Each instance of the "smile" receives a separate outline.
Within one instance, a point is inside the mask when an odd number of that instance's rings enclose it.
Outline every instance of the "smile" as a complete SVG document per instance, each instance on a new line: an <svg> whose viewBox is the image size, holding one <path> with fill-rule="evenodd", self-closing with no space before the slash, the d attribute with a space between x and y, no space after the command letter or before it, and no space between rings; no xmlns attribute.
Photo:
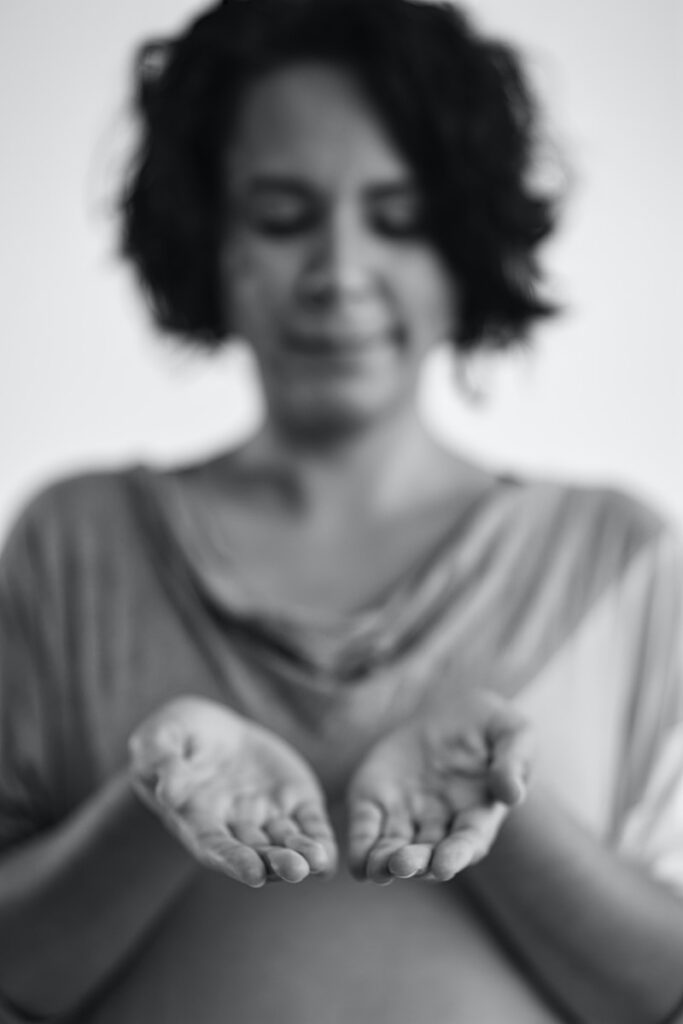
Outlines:
<svg viewBox="0 0 683 1024"><path fill-rule="evenodd" d="M376 351L387 346L392 341L392 332L385 330L374 330L372 331L323 331L312 334L295 333L288 336L286 343L289 350L308 355L325 357L350 356L357 356L366 352Z"/></svg>

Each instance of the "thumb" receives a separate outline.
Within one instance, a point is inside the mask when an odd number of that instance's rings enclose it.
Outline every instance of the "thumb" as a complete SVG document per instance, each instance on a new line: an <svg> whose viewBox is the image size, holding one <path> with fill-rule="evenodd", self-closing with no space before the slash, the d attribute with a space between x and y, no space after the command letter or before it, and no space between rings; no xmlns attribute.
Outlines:
<svg viewBox="0 0 683 1024"><path fill-rule="evenodd" d="M177 722L166 722L155 728L143 727L135 732L131 737L128 745L133 769L137 775L146 781L155 782L161 769L169 762L183 756L187 739L183 730Z"/></svg>
<svg viewBox="0 0 683 1024"><path fill-rule="evenodd" d="M528 721L515 709L506 705L495 712L487 730L491 752L489 764L489 787L493 797L511 806L520 803L526 796L534 755L534 740L532 730Z"/></svg>

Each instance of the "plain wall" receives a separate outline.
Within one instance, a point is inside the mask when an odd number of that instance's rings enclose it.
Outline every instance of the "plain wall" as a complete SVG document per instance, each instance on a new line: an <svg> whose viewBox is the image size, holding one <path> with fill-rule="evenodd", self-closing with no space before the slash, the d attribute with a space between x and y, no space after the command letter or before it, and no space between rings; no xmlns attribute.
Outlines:
<svg viewBox="0 0 683 1024"><path fill-rule="evenodd" d="M561 233L546 252L552 279L568 313L539 332L534 356L508 359L487 369L488 403L469 405L453 386L451 369L437 356L426 376L422 397L424 412L439 434L490 463L528 472L616 483L645 495L683 523L683 476L679 451L683 434L683 362L680 334L683 149L682 103L683 7L674 0L473 0L469 7L485 27L522 43L544 99L550 128L572 165L572 189ZM197 8L186 0L122 0L106 4L83 0L3 0L0 9L0 287L2 323L0 394L0 534L26 496L45 480L82 467L140 459L175 460L227 444L248 432L259 417L260 403L247 355L239 350L209 359L181 355L156 339L126 270L117 260L113 197L131 133L127 112L131 50L141 38L174 30Z"/></svg>

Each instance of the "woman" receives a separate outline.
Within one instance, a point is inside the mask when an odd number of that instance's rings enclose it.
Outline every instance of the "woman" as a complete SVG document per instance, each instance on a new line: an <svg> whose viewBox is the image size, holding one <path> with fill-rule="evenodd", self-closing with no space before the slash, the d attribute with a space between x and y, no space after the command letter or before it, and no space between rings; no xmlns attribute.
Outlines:
<svg viewBox="0 0 683 1024"><path fill-rule="evenodd" d="M534 110L511 52L481 39L453 9L398 0L233 0L206 13L176 41L143 51L140 100L145 132L124 207L126 253L136 263L158 319L168 330L211 347L238 333L250 341L258 362L269 412L263 429L241 448L170 472L144 467L68 480L42 493L21 516L4 554L0 587L2 638L0 780L0 1012L6 1020L315 1022L674 1021L683 979L681 788L680 574L672 532L655 514L619 494L496 477L437 445L416 416L414 399L422 360L445 337L464 349L512 344L552 308L539 297L535 248L552 226L552 207L528 187ZM534 782L526 796L532 725L538 748Z"/></svg>

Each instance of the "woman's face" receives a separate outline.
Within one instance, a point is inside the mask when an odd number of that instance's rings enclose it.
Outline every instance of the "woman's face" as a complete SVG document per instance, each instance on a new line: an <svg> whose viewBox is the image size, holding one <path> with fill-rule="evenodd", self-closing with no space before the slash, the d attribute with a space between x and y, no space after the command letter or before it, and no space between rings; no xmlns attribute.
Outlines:
<svg viewBox="0 0 683 1024"><path fill-rule="evenodd" d="M424 353L452 330L455 299L452 281L439 255L423 232L422 198L410 166L397 150L379 118L352 77L340 69L316 62L286 66L257 80L246 93L226 163L228 228L222 252L221 271L230 331L247 339L256 354L271 415L281 425L306 431L348 429L368 424L412 402Z"/></svg>

